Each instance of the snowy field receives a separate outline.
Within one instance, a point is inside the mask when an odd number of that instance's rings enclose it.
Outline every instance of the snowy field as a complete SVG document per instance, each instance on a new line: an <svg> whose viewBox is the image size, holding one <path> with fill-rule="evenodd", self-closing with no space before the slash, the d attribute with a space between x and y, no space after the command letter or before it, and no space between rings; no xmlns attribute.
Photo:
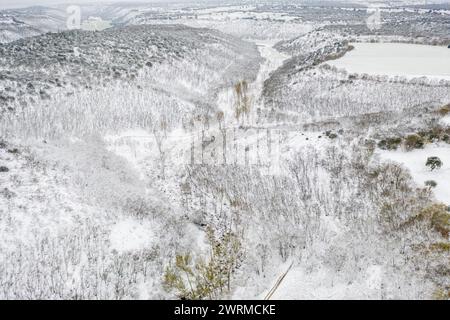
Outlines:
<svg viewBox="0 0 450 320"><path fill-rule="evenodd" d="M408 152L401 150L387 152L385 151L380 153L380 158L383 160L390 160L401 164L407 168L411 174L417 185L423 187L426 181L434 181L438 184L434 189L434 193L438 201L450 205L450 147L445 144L431 144L422 149L415 150ZM425 165L428 157L437 157L442 160L443 164L441 168L433 171Z"/></svg>
<svg viewBox="0 0 450 320"><path fill-rule="evenodd" d="M382 299L450 299L449 258L450 215L445 204L450 205L450 81L450 39L444 9L397 8L383 11L384 27L373 33L367 26L368 11L351 3L317 6L288 3L244 5L234 0L229 4L207 4L139 5L130 3L84 6L81 30L60 32L60 23L65 23L65 7L56 12L49 8L0 11L0 77L0 299ZM439 157L443 167L432 171L425 165L428 157ZM52 29L41 26L46 20L53 22Z"/></svg>
<svg viewBox="0 0 450 320"><path fill-rule="evenodd" d="M450 49L442 46L431 46L411 44L395 43L350 43L356 48L341 58L327 63L338 68L343 69L350 73L377 75L400 76L411 78L426 76L432 78L450 80Z"/></svg>

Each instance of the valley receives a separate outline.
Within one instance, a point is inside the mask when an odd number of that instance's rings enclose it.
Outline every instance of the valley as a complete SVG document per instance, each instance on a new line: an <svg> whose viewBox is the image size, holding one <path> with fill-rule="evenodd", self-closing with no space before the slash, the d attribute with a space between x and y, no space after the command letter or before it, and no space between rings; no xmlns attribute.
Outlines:
<svg viewBox="0 0 450 320"><path fill-rule="evenodd" d="M65 20L65 7L0 10L0 122L0 298L7 299L395 299L446 299L450 298L449 257L450 220L448 186L450 90L449 10L446 5L382 4L380 29L372 29L366 22L372 13L362 3L296 3L246 4L235 1L227 5L207 2L159 4L102 4L80 6L87 28L64 30L42 27L43 17L59 11ZM30 18L27 26L19 22L22 16ZM4 28L5 16L13 22Z"/></svg>

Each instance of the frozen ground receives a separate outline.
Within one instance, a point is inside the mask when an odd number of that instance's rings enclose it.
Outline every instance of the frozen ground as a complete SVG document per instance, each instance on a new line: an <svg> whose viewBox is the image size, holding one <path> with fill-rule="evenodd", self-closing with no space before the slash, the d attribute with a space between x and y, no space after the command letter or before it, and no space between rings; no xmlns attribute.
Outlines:
<svg viewBox="0 0 450 320"><path fill-rule="evenodd" d="M381 299L379 288L382 277L382 269L378 266L370 266L366 272L366 276L353 283L349 283L344 279L325 268L322 268L309 272L300 268L294 268L288 272L280 286L275 292L271 298L275 300L316 300L369 299Z"/></svg>
<svg viewBox="0 0 450 320"><path fill-rule="evenodd" d="M350 73L377 75L400 76L411 78L415 78L424 76L437 79L443 79L450 80L450 49L443 46L431 46L410 44L394 43L351 43L356 48L341 58L333 61L329 61L328 64L345 70Z"/></svg>
<svg viewBox="0 0 450 320"><path fill-rule="evenodd" d="M380 153L380 158L383 160L389 160L394 161L403 165L408 169L418 186L424 187L426 181L433 181L437 182L437 186L433 190L437 200L450 206L450 146L446 144L431 144L422 149L415 150L408 152L400 150L388 152L386 151ZM443 164L442 168L432 171L425 165L428 157L438 156L442 160Z"/></svg>

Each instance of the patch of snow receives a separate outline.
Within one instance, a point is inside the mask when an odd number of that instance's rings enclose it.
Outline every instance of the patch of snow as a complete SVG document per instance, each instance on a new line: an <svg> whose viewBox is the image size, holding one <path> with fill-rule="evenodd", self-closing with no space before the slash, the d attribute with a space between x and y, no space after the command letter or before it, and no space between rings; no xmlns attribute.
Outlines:
<svg viewBox="0 0 450 320"><path fill-rule="evenodd" d="M99 31L112 27L112 25L110 21L104 20L102 18L98 17L89 17L87 20L83 21L81 28L82 30L91 31Z"/></svg>
<svg viewBox="0 0 450 320"><path fill-rule="evenodd" d="M441 124L446 126L450 126L450 116L446 116L440 120L440 122Z"/></svg>
<svg viewBox="0 0 450 320"><path fill-rule="evenodd" d="M154 225L147 221L144 222L129 218L118 222L111 228L110 239L112 249L116 250L120 253L130 251L139 250L151 247L151 246L155 241L153 230L156 229Z"/></svg>
<svg viewBox="0 0 450 320"><path fill-rule="evenodd" d="M441 79L450 80L450 49L443 47L412 44L394 43L352 43L355 49L347 53L342 58L327 62L327 64L344 69L351 73L367 74L374 75L401 76L409 78L421 77L425 76L434 79Z"/></svg>
<svg viewBox="0 0 450 320"><path fill-rule="evenodd" d="M437 184L436 188L433 189L436 199L450 205L450 145L440 143L438 144L428 145L423 149L417 149L409 152L405 152L400 150L394 151L380 151L379 154L381 160L390 160L402 164L407 168L418 185L424 186L425 181L434 180ZM443 164L442 168L432 171L427 167L425 165L427 157L437 156L442 160Z"/></svg>
<svg viewBox="0 0 450 320"><path fill-rule="evenodd" d="M338 274L331 272L325 268L320 268L310 273L300 267L296 267L290 270L280 285L271 298L273 300L321 300L325 299L329 300L344 299L379 299L380 287L375 285L379 280L378 275L381 275L381 271L377 269L378 273L374 273L375 268L369 268L366 273L367 277L358 281L350 282L340 278Z"/></svg>

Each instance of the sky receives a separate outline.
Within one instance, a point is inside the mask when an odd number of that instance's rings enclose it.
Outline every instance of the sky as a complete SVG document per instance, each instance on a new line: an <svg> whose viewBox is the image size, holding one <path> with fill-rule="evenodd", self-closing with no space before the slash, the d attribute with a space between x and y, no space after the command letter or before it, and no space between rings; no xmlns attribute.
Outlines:
<svg viewBox="0 0 450 320"><path fill-rule="evenodd" d="M33 6L40 5L44 6L49 5L56 5L61 4L72 5L76 4L89 3L93 4L103 2L110 3L114 2L145 3L145 2L149 3L154 2L152 3L177 2L195 2L195 0L0 0L0 9L15 8ZM346 2L344 1L353 2L364 1L368 2L373 1L381 1L379 0L324 0L327 1L339 1ZM294 2L302 0L291 0ZM215 1L220 3L220 0ZM311 1L316 1L314 0L308 0Z"/></svg>
<svg viewBox="0 0 450 320"><path fill-rule="evenodd" d="M15 8L32 6L41 5L43 6L48 5L52 5L65 4L70 5L74 4L89 3L110 2L129 2L133 3L139 2L143 3L146 2L150 3L151 2L169 2L162 0L0 0L0 8L4 9L5 8Z"/></svg>
<svg viewBox="0 0 450 320"><path fill-rule="evenodd" d="M177 2L181 2L186 1L195 2L195 0L0 0L0 9L15 8L26 7L36 5L51 5L64 4L69 5L76 4L89 3L93 4L101 2L114 2L145 3L152 3ZM396 0L401 2L418 3L449 3L450 0ZM390 2L387 0L324 0L327 1L356 2L370 3L373 2ZM291 0L294 2L297 0ZM308 0L313 1L315 0Z"/></svg>

